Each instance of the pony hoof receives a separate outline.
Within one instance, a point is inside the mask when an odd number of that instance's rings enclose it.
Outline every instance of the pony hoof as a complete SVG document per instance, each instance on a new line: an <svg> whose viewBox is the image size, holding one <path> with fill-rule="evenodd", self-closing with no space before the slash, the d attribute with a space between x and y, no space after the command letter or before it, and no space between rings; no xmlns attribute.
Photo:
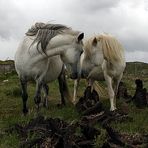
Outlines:
<svg viewBox="0 0 148 148"><path fill-rule="evenodd" d="M38 113L40 109L40 104L36 104L36 109Z"/></svg>
<svg viewBox="0 0 148 148"><path fill-rule="evenodd" d="M72 104L75 106L77 102L76 101L72 101Z"/></svg>
<svg viewBox="0 0 148 148"><path fill-rule="evenodd" d="M48 103L49 102L45 99L43 102L43 107L47 108L48 109L49 108Z"/></svg>
<svg viewBox="0 0 148 148"><path fill-rule="evenodd" d="M28 109L23 109L23 114L26 116L28 112Z"/></svg>
<svg viewBox="0 0 148 148"><path fill-rule="evenodd" d="M110 108L111 113L112 112L117 110L117 108L115 106L114 108Z"/></svg>
<svg viewBox="0 0 148 148"><path fill-rule="evenodd" d="M40 96L37 96L35 97L34 98L35 105L36 103L37 105L40 104L41 100L41 97Z"/></svg>
<svg viewBox="0 0 148 148"><path fill-rule="evenodd" d="M111 115L116 117L119 116L120 116L120 114L116 108L115 110L111 111L110 110Z"/></svg>
<svg viewBox="0 0 148 148"><path fill-rule="evenodd" d="M64 104L57 104L57 105L58 108L62 108L66 105Z"/></svg>
<svg viewBox="0 0 148 148"><path fill-rule="evenodd" d="M49 108L48 104L43 103L43 107L48 109Z"/></svg>
<svg viewBox="0 0 148 148"><path fill-rule="evenodd" d="M74 99L70 102L74 105L76 105L76 99Z"/></svg>
<svg viewBox="0 0 148 148"><path fill-rule="evenodd" d="M49 105L43 103L43 107L47 109L49 109Z"/></svg>

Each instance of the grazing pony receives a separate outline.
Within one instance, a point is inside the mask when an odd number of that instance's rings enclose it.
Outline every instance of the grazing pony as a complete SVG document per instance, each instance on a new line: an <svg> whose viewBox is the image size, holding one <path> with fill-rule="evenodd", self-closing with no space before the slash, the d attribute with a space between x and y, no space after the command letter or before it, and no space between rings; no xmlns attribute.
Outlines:
<svg viewBox="0 0 148 148"><path fill-rule="evenodd" d="M15 67L17 72L20 79L22 91L23 108L23 112L25 115L28 111L26 104L28 96L27 91L27 81L33 78L36 82L36 90L34 98L35 103L37 104L38 108L41 100L41 89L43 88L46 94L45 105L47 105L47 101L48 89L47 83L56 79L60 80L59 81L62 103L64 103L64 97L63 90L68 91L65 80L64 72L63 67L64 69L64 64L68 64L71 69L71 78L73 79L77 78L78 69L77 65L79 61L82 50L82 45L83 47L82 40L85 34L75 31L68 27L60 24L51 24L37 23L30 28L19 45L15 55Z"/></svg>
<svg viewBox="0 0 148 148"><path fill-rule="evenodd" d="M99 80L102 79L102 73L103 73L105 80L107 84L108 92L110 100L110 110L112 111L116 109L116 101L115 96L116 98L119 83L123 75L123 71L124 71L126 65L125 60L124 50L121 44L112 36L108 34L102 34L91 38L84 43L84 51L81 56L80 61L80 72L79 77L74 83L74 90L73 103L75 103L76 99L78 86L80 78L81 77L87 78L88 82L88 85L92 87L93 89L93 84L95 80Z"/></svg>

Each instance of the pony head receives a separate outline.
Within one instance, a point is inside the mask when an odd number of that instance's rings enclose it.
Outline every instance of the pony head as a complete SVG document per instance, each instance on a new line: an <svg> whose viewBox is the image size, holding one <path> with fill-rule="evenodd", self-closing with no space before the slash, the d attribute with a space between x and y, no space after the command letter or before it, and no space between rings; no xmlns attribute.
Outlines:
<svg viewBox="0 0 148 148"><path fill-rule="evenodd" d="M84 55L83 59L81 63L82 63L82 76L83 74L85 75L89 73L94 67L95 66L97 66L102 65L103 61L105 61L111 64L122 63L124 64L125 59L124 54L124 50L122 46L116 38L111 35L107 34L102 34L93 37L87 40L84 45Z"/></svg>
<svg viewBox="0 0 148 148"><path fill-rule="evenodd" d="M101 61L102 63L103 57L102 52L100 47L101 47L100 43L96 37L93 37L91 38L85 42L84 47L84 51L81 57L81 63L80 61L81 69L81 77L82 77L86 78L89 74L92 69L97 66L100 65Z"/></svg>
<svg viewBox="0 0 148 148"><path fill-rule="evenodd" d="M73 39L72 43L68 46L66 46L66 48L62 54L61 53L61 57L62 61L66 64L65 65L70 68L71 73L70 75L71 79L77 79L79 71L79 67L80 57L83 51L83 44L82 40L84 37L84 33L80 33Z"/></svg>
<svg viewBox="0 0 148 148"><path fill-rule="evenodd" d="M83 49L83 44L82 40L84 37L84 33L81 33L77 31L75 31L68 27L64 25L58 24L52 24L36 23L31 29L30 28L26 34L28 36L35 36L35 39L31 45L32 46L36 46L36 47L39 52L39 53L43 54L48 57L57 56L55 55L60 55L61 59L65 65L69 65L69 66L71 70L71 77L72 79L76 79L78 75L78 65L81 53L82 53Z"/></svg>

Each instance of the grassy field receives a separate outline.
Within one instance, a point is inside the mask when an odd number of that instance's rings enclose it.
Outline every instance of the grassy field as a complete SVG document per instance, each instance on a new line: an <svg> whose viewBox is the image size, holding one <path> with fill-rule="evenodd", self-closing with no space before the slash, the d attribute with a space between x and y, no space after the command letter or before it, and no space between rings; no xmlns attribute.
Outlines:
<svg viewBox="0 0 148 148"><path fill-rule="evenodd" d="M19 143L20 141L18 136L16 133L8 134L3 135L3 130L7 128L16 123L26 124L27 123L33 118L37 116L37 114L33 98L34 95L35 85L33 82L30 82L28 86L28 91L29 97L28 101L29 113L25 118L22 114L22 102L20 94L20 88L18 78L16 74L15 73L11 74L0 74L0 148L8 148L19 147ZM80 117L81 115L75 110L74 106L73 106L69 104L63 108L59 109L55 104L60 103L60 95L58 89L58 85L57 80L49 85L49 110L42 108L41 107L40 114L45 116L48 117L54 117L52 118L58 117L67 121L70 122L74 120L77 121ZM129 115L133 118L133 122L115 123L112 124L113 127L122 132L131 133L131 134L142 133L148 133L148 108L144 109L137 109L133 103L128 104ZM123 79L128 89L128 92L133 95L135 90L135 86L134 81L137 76L130 75L126 75ZM105 138L105 132L104 135L102 135L96 138L96 147L100 147L99 146ZM109 103L108 98L101 98L101 101L106 108L109 109ZM85 82L83 81L82 80L81 85L79 91L79 96L82 96L83 92L85 88ZM148 89L148 80L147 76L142 78L144 85L144 87ZM72 92L73 85L73 81L72 80L68 80L68 84L70 88L71 92ZM119 108L120 108L124 107L123 102L118 100L118 104ZM3 82L3 80L7 80L5 79L9 80L7 82ZM104 87L105 87L105 83L101 83ZM99 129L99 124L98 127Z"/></svg>

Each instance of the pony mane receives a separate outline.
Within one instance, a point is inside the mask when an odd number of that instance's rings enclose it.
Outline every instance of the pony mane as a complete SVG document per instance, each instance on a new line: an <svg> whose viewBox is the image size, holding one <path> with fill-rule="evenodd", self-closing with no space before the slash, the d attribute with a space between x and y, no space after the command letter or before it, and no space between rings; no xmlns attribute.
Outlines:
<svg viewBox="0 0 148 148"><path fill-rule="evenodd" d="M92 43L94 39L94 37L92 37L90 38L86 40L85 39L84 46L84 50L86 59L87 58L91 58L92 50L93 46L92 48Z"/></svg>
<svg viewBox="0 0 148 148"><path fill-rule="evenodd" d="M93 40L96 38L99 43L100 41L100 49L102 50L104 58L105 59L110 62L112 63L118 61L122 61L124 58L124 49L117 39L114 37L108 34L100 34L102 35L95 36L87 40L84 45L85 52L85 56L88 58L91 58L91 56L93 45Z"/></svg>
<svg viewBox="0 0 148 148"><path fill-rule="evenodd" d="M28 30L26 33L27 36L35 36L36 34L36 37L32 44L31 44L32 46L35 42L39 42L37 44L37 49L39 52L38 47L41 42L41 47L43 52L46 54L45 51L48 43L51 39L57 35L62 33L66 30L68 30L72 29L64 25L58 24L51 24L39 23L35 23L35 25L34 25L29 29Z"/></svg>
<svg viewBox="0 0 148 148"><path fill-rule="evenodd" d="M109 62L111 63L118 62L124 60L124 49L123 47L117 39L111 35L107 34L102 34L96 37L98 41L100 41L102 48L104 59L105 59Z"/></svg>

